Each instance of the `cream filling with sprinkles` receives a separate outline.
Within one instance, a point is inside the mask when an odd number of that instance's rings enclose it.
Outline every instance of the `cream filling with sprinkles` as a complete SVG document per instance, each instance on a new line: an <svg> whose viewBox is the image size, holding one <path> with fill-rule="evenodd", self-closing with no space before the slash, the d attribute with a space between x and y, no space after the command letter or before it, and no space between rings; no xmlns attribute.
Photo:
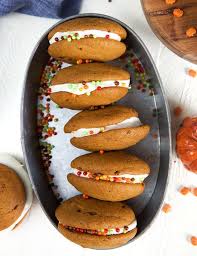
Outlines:
<svg viewBox="0 0 197 256"><path fill-rule="evenodd" d="M103 127L95 128L81 128L77 130L72 132L71 135L73 137L83 137L97 134L99 133L108 131L116 129L126 128L133 127L137 127L141 125L141 123L138 117L131 117L121 122L116 124Z"/></svg>
<svg viewBox="0 0 197 256"><path fill-rule="evenodd" d="M137 175L139 174L132 174L114 175L107 175L98 173L94 173L83 171L76 169L74 169L74 174L80 177L88 178L97 180L98 181L100 180L113 182L128 183L143 183L143 182L148 176L148 174L143 174Z"/></svg>
<svg viewBox="0 0 197 256"><path fill-rule="evenodd" d="M121 37L118 34L110 32L99 30L85 30L83 31L72 31L60 32L56 32L53 36L49 41L50 44L63 40L66 40L70 42L73 40L79 40L83 38L101 38L112 39L117 41L121 41Z"/></svg>
<svg viewBox="0 0 197 256"><path fill-rule="evenodd" d="M77 83L67 83L54 85L50 86L51 90L51 93L60 92L66 92L71 93L77 95L81 95L85 94L90 95L91 92L97 90L101 90L102 88L113 87L124 87L129 89L130 87L130 80L111 80L107 81L96 81Z"/></svg>
<svg viewBox="0 0 197 256"><path fill-rule="evenodd" d="M32 204L33 198L33 196L32 187L27 173L21 164L14 158L10 155L5 153L1 153L3 154L0 154L0 163L5 165L7 166L16 172L16 173L20 178L22 181L24 185L26 194L26 200L24 208L20 216L12 225L5 229L1 231L0 230L0 235L8 232L9 231L13 230L16 225L23 219L28 212Z"/></svg>
<svg viewBox="0 0 197 256"><path fill-rule="evenodd" d="M68 229L73 232L83 233L95 235L114 235L123 234L128 232L131 231L137 227L137 222L135 219L135 221L130 224L130 225L122 227L113 228L109 229L105 228L96 230L87 229L77 228L69 226L63 226L67 229Z"/></svg>

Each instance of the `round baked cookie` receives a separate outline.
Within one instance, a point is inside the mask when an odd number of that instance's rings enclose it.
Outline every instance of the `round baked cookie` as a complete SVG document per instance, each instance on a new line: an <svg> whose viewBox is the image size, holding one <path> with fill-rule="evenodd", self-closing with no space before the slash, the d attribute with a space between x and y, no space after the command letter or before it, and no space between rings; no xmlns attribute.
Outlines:
<svg viewBox="0 0 197 256"><path fill-rule="evenodd" d="M84 194L88 195L94 198L107 201L121 201L129 199L137 196L143 193L145 185L144 184L144 179L149 175L150 169L148 164L141 159L137 157L126 152L120 151L116 151L112 152L105 152L103 155L97 152L84 155L78 157L71 162L71 166L73 170L73 173L69 173L67 176L69 182L78 190Z"/></svg>
<svg viewBox="0 0 197 256"><path fill-rule="evenodd" d="M24 186L22 182L15 172L13 170L6 166L2 164L0 164L0 231L1 231L7 228L13 224L20 216L24 208L26 199Z"/></svg>
<svg viewBox="0 0 197 256"><path fill-rule="evenodd" d="M58 230L67 238L73 242L85 247L96 249L109 249L118 247L125 244L135 236L137 232L137 224L134 212L125 204L118 202L109 202L97 200L92 198L84 199L82 195L78 195L63 202L56 210L55 214L58 221Z"/></svg>
<svg viewBox="0 0 197 256"><path fill-rule="evenodd" d="M119 100L127 94L130 83L130 74L126 71L118 67L113 66L102 63L89 63L91 64L74 65L60 70L55 76L52 80L52 84L50 88L51 92L50 96L53 101L60 106L71 109L86 109L92 107L92 106L107 105Z"/></svg>
<svg viewBox="0 0 197 256"><path fill-rule="evenodd" d="M74 116L68 121L64 127L64 133L72 133L71 144L78 148L83 149L89 151L96 151L103 150L107 151L124 149L134 145L146 137L150 129L149 125L143 125L140 121L138 117L138 113L134 109L123 106L117 105L109 106L101 109L95 110L85 110L80 112Z"/></svg>
<svg viewBox="0 0 197 256"><path fill-rule="evenodd" d="M8 232L16 228L23 220L30 210L33 199L33 196L31 184L28 175L23 167L20 162L18 162L15 158L10 155L5 153L1 153L0 156L0 235L3 235Z"/></svg>
<svg viewBox="0 0 197 256"><path fill-rule="evenodd" d="M84 17L80 18L76 18L62 23L58 25L49 33L48 37L50 45L48 49L48 53L53 57L63 59L68 62L75 62L80 59L81 60L90 60L103 62L110 61L119 57L126 51L126 46L121 40L125 39L127 35L126 30L122 26L115 22L108 19L89 17L91 18Z"/></svg>

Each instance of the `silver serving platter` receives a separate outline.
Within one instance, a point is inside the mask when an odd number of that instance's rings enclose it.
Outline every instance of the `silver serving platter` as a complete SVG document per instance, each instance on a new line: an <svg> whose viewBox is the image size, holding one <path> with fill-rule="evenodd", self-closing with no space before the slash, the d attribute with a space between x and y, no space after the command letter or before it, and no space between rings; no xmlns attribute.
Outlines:
<svg viewBox="0 0 197 256"><path fill-rule="evenodd" d="M47 52L48 44L47 36L50 30L57 25L65 21L79 17L100 17L109 19L118 23L127 30L128 35L125 41L128 49L126 55L118 60L111 62L115 65L122 66L131 72L132 78L133 89L121 100L118 103L135 108L139 112L141 121L151 126L151 131L147 138L135 146L128 149L129 152L134 153L148 162L151 167L151 175L147 178L145 192L140 196L127 201L128 205L132 207L136 213L138 224L138 232L136 237L133 241L141 235L148 229L155 218L161 206L164 196L167 183L169 166L170 162L171 146L170 117L167 103L160 78L154 63L146 47L136 33L123 23L116 19L105 15L95 14L83 14L70 17L62 20L45 33L37 44L30 59L26 75L23 92L21 110L21 131L23 152L29 175L36 195L45 213L48 217L53 225L57 226L57 221L55 217L55 210L59 203L58 199L55 195L52 188L49 183L44 170L41 156L38 136L37 131L37 93L40 85L40 81L43 70L49 60L49 56ZM135 76L133 67L129 64L132 54L138 58L146 71L146 81L148 81L148 87L153 88L154 93L153 97L149 95L149 89L145 88L144 93L138 88L140 78Z"/></svg>

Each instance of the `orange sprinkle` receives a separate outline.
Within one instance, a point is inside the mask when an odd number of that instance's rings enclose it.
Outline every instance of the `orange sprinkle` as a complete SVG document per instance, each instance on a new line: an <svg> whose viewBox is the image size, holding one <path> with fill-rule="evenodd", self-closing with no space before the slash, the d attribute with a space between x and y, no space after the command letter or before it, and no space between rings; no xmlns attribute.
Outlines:
<svg viewBox="0 0 197 256"><path fill-rule="evenodd" d="M83 60L81 59L79 59L79 61L78 59L76 63L78 64L82 64Z"/></svg>
<svg viewBox="0 0 197 256"><path fill-rule="evenodd" d="M171 205L166 203L166 204L163 205L162 210L165 214L166 213L170 212L172 208Z"/></svg>
<svg viewBox="0 0 197 256"><path fill-rule="evenodd" d="M174 4L176 1L177 0L165 0L166 4Z"/></svg>
<svg viewBox="0 0 197 256"><path fill-rule="evenodd" d="M89 88L87 84L85 84L84 87L84 89L88 89Z"/></svg>
<svg viewBox="0 0 197 256"><path fill-rule="evenodd" d="M187 195L190 191L191 193L191 189L187 187L182 187L179 191L182 195Z"/></svg>
<svg viewBox="0 0 197 256"><path fill-rule="evenodd" d="M186 34L188 37L192 37L197 33L196 28L192 27L191 27L187 29Z"/></svg>
<svg viewBox="0 0 197 256"><path fill-rule="evenodd" d="M175 17L179 17L178 18L183 16L183 10L182 10L178 8L173 10L173 14Z"/></svg>
<svg viewBox="0 0 197 256"><path fill-rule="evenodd" d="M130 178L126 178L126 182L129 183L131 183L131 179Z"/></svg>
<svg viewBox="0 0 197 256"><path fill-rule="evenodd" d="M90 198L89 197L88 195L83 194L83 198L86 199Z"/></svg>
<svg viewBox="0 0 197 256"><path fill-rule="evenodd" d="M174 108L174 116L178 117L179 116L180 116L182 112L182 108L179 106L178 106Z"/></svg>
<svg viewBox="0 0 197 256"><path fill-rule="evenodd" d="M192 191L193 195L196 196L197 196L197 187L195 188L193 188Z"/></svg>
<svg viewBox="0 0 197 256"><path fill-rule="evenodd" d="M193 236L192 236L190 240L191 240L191 244L195 246L197 246L197 237Z"/></svg>
<svg viewBox="0 0 197 256"><path fill-rule="evenodd" d="M104 150L100 150L99 152L101 155L104 154Z"/></svg>
<svg viewBox="0 0 197 256"><path fill-rule="evenodd" d="M196 77L197 76L197 72L195 70L191 69L188 70L188 75L192 77Z"/></svg>
<svg viewBox="0 0 197 256"><path fill-rule="evenodd" d="M158 137L158 135L159 134L156 133L152 134L152 137L155 139L159 138Z"/></svg>

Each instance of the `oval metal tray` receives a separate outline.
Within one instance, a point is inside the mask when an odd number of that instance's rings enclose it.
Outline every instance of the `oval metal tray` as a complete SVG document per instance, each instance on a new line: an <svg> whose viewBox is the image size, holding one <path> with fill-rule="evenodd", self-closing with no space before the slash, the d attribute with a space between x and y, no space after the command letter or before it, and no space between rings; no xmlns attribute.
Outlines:
<svg viewBox="0 0 197 256"><path fill-rule="evenodd" d="M127 25L111 17L97 14L83 14L64 19L57 24L78 17L100 17L110 19L122 25L127 31L128 35L125 42L128 48L126 55L118 60L112 62L113 64L123 66L131 72L133 84L133 88L130 93L119 102L124 105L134 107L138 112L143 123L148 123L151 127L151 131L149 135L146 139L135 146L128 149L129 152L134 153L147 161L151 167L151 174L147 180L145 192L141 196L127 201L127 202L134 210L137 216L138 224L138 233L136 237L139 237L151 224L160 208L164 195L167 182L169 165L170 161L171 147L170 121L168 107L157 70L149 53L142 41L139 38ZM48 46L47 31L38 43L35 48L29 63L26 75L22 99L21 112L22 144L25 160L34 190L39 201L44 211L53 224L57 227L57 221L54 214L59 202L57 198L54 194L52 188L49 184L42 162L37 131L37 94L40 84L41 75L49 59L47 51ZM150 96L147 92L142 93L138 88L139 78L135 79L135 75L132 68L128 64L133 53L137 56L146 71L148 81L154 91L154 95Z"/></svg>

